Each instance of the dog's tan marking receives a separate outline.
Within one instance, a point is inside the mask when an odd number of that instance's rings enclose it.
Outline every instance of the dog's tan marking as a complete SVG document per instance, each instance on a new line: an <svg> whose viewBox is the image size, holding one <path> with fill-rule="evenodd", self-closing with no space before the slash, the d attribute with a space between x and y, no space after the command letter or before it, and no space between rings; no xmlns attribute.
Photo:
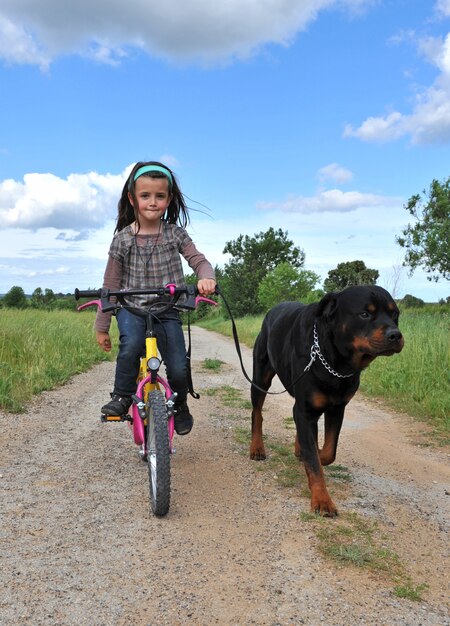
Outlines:
<svg viewBox="0 0 450 626"><path fill-rule="evenodd" d="M263 421L261 409L255 408L252 412L252 433L250 449L250 459L255 460L264 460L266 457L265 449L263 441L263 436L262 425Z"/></svg>
<svg viewBox="0 0 450 626"><path fill-rule="evenodd" d="M361 352L366 351L371 351L371 347L370 342L367 337L360 337L358 336L353 339L352 345L355 351Z"/></svg>
<svg viewBox="0 0 450 626"><path fill-rule="evenodd" d="M300 459L301 457L301 451L300 444L298 439L298 435L296 435L295 439L294 448L294 452L296 457Z"/></svg>
<svg viewBox="0 0 450 626"><path fill-rule="evenodd" d="M318 410L323 410L326 405L327 405L328 401L328 397L324 394L320 392L317 391L312 394L311 401L311 403L314 408Z"/></svg>

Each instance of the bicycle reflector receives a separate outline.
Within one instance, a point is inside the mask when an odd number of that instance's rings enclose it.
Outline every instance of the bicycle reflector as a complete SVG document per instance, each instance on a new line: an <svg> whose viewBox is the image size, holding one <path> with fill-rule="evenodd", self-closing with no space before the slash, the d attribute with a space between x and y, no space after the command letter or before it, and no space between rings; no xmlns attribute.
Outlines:
<svg viewBox="0 0 450 626"><path fill-rule="evenodd" d="M153 371L151 372L156 372L159 370L161 363L160 359L156 357L152 357L148 359L147 364L148 370Z"/></svg>

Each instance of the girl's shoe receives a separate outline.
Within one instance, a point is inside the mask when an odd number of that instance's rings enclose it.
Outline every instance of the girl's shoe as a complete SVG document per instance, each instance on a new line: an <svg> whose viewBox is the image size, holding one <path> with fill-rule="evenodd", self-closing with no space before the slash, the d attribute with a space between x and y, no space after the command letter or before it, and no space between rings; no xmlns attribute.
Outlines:
<svg viewBox="0 0 450 626"><path fill-rule="evenodd" d="M119 394L111 393L111 400L101 408L102 415L126 415L132 403L132 400L130 396L120 396Z"/></svg>
<svg viewBox="0 0 450 626"><path fill-rule="evenodd" d="M186 402L183 403L175 407L174 418L174 422L175 430L178 435L184 435L188 434L191 430L193 426L193 418L189 410L188 406Z"/></svg>

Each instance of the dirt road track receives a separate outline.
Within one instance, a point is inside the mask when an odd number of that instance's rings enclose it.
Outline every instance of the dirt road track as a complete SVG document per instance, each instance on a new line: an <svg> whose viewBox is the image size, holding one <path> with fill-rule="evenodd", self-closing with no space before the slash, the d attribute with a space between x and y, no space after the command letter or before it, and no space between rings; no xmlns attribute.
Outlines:
<svg viewBox="0 0 450 626"><path fill-rule="evenodd" d="M309 508L308 499L297 490L280 488L269 473L247 458L233 436L234 420L206 389L227 385L249 391L230 340L195 328L193 340L194 383L202 398L191 402L196 424L190 436L176 439L177 452L172 460L172 504L168 517L158 520L149 514L146 466L139 460L126 425L101 425L98 410L110 391L114 365L107 362L73 379L67 386L39 396L25 415L0 415L1 483L1 528L0 625L108 626L194 624L328 625L443 626L450 624L448 539L450 470L448 450L434 450L419 446L419 427L409 418L388 413L378 406L355 399L347 410L337 460L349 469L353 478L349 498L338 503L341 511L354 511L365 518L376 520L385 531L387 545L395 550L415 582L430 585L421 603L395 597L386 578L362 569L341 566L319 555L314 529L299 516ZM291 413L291 401L287 394L268 399L264 427L269 438L293 439L281 422ZM218 374L200 368L204 358L219 358L227 363ZM245 363L251 372L249 351L244 350ZM301 487L306 481L300 468Z"/></svg>

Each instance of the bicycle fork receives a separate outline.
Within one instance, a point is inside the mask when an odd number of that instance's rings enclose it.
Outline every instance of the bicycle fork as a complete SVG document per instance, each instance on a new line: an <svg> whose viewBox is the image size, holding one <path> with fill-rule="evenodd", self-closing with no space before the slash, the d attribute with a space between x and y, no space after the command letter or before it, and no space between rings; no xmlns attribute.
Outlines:
<svg viewBox="0 0 450 626"><path fill-rule="evenodd" d="M154 390L162 388L164 389L165 402L167 410L169 437L171 452L174 452L171 444L174 431L174 423L173 418L175 401L177 394L173 392L168 384L159 374L159 370L162 362L158 356L157 341L151 330L146 333L145 344L146 348L145 357L141 357L137 392L132 396L133 402L133 428L135 443L141 447L141 452L143 456L146 454L145 430L147 426L148 402L149 394Z"/></svg>

